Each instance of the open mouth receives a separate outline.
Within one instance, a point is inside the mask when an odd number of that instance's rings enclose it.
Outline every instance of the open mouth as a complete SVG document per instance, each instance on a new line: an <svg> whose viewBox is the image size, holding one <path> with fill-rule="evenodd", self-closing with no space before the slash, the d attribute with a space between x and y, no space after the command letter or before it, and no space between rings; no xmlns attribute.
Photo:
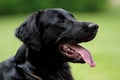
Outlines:
<svg viewBox="0 0 120 80"><path fill-rule="evenodd" d="M73 59L77 61L83 61L80 63L84 63L84 62L89 64L91 68L92 67L95 67L96 65L92 57L90 52L88 50L81 46L77 44L70 44L64 43L66 44L61 44L59 45L59 49L62 54L68 58Z"/></svg>

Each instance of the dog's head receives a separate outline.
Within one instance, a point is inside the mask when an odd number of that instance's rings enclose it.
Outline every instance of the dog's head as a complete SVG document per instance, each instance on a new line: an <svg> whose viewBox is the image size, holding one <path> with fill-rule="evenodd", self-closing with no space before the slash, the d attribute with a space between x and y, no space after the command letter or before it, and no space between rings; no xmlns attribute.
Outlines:
<svg viewBox="0 0 120 80"><path fill-rule="evenodd" d="M84 63L85 62L89 63L91 67L95 66L95 64L90 54L90 52L78 44L82 42L87 42L93 39L96 35L98 27L98 25L94 23L86 22L81 22L77 21L73 15L69 12L62 9L55 8L53 9L48 9L41 11L35 13L22 24L16 31L16 36L25 44L30 48L37 51L40 51L42 47L50 48L53 51L58 51L59 54L63 56L67 61L76 62Z"/></svg>

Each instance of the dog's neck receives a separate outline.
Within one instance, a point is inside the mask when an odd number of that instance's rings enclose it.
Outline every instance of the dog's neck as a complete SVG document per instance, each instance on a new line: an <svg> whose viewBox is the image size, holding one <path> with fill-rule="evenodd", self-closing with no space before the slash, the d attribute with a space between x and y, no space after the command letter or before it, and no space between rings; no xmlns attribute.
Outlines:
<svg viewBox="0 0 120 80"><path fill-rule="evenodd" d="M68 80L73 80L71 75L70 72L69 66L67 62L60 61L59 58L54 58L54 56L53 56L50 58L51 55L50 54L55 54L54 51L50 51L54 53L49 53L49 51L49 50L44 52L42 51L35 51L26 47L27 46L22 46L18 51L17 55L14 57L16 57L15 60L19 62L16 63L20 63L18 65L22 68L27 68L25 69L29 72L35 73L38 76L43 77L43 79L46 78L45 80L57 80L56 78ZM19 59L19 58L23 58L24 59ZM18 56L23 56L21 57ZM47 51L48 53L46 53ZM46 55L47 54L49 55Z"/></svg>
<svg viewBox="0 0 120 80"><path fill-rule="evenodd" d="M58 65L59 65L59 66L63 64L64 61L62 61L61 57L58 56L56 57L57 50L55 53L55 51L51 49L51 51L49 50L45 51L47 50L42 49L42 51L35 51L31 49L28 49L28 54L27 58L30 63L35 66L40 68L41 67L49 69L50 67L50 69L53 68L55 69ZM57 55L59 55L58 53Z"/></svg>

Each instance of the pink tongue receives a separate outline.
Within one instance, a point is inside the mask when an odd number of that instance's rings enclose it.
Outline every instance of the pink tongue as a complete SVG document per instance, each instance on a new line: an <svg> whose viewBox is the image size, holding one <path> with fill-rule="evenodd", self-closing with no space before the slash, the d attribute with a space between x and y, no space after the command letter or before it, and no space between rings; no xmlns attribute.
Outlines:
<svg viewBox="0 0 120 80"><path fill-rule="evenodd" d="M92 67L95 67L96 65L96 64L93 59L90 52L86 49L80 46L81 45L77 45L71 44L73 45L70 44L69 46L77 52L79 53L77 54L80 54L85 62L89 64L91 68Z"/></svg>

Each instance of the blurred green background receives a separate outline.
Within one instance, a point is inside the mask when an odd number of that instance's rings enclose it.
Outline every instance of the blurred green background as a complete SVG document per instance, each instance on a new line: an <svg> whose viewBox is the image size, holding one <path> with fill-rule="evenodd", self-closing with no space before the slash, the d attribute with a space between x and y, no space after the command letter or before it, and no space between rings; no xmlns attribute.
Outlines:
<svg viewBox="0 0 120 80"><path fill-rule="evenodd" d="M0 3L0 61L2 61L9 58L10 57L15 55L17 50L22 43L17 39L15 38L14 34L15 30L31 13L35 11L41 10L47 8L51 8L58 7L63 8L73 13L78 20L83 21L87 21L94 22L98 24L99 24L99 29L98 33L96 37L93 41L87 43L83 43L81 44L91 52L96 62L97 66L94 68L90 68L88 64L76 64L70 63L72 72L75 79L76 80L120 80L120 35L120 0L58 0L60 1L56 0L1 0Z"/></svg>

